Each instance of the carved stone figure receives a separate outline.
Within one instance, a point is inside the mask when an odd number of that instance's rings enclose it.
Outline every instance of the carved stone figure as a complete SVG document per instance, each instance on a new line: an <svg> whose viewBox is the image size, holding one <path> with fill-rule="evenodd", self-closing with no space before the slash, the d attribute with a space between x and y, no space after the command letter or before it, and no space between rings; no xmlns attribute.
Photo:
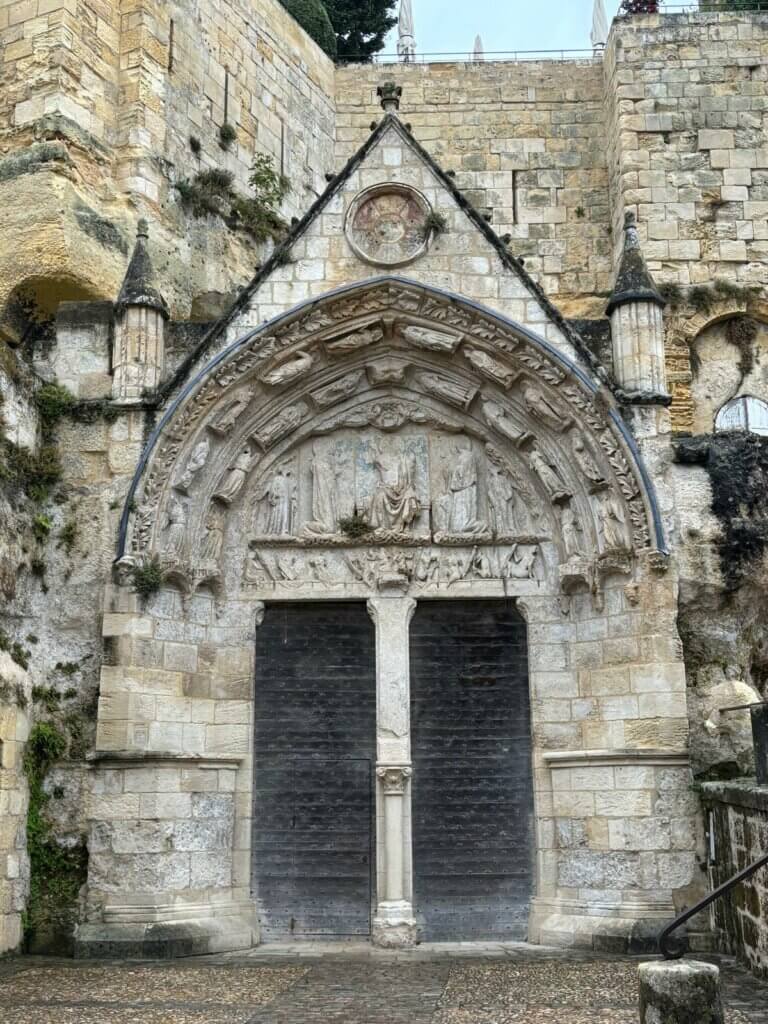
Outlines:
<svg viewBox="0 0 768 1024"><path fill-rule="evenodd" d="M572 448L575 462L587 480L595 487L600 487L606 484L606 481L590 451L584 439L578 434L574 434L572 440Z"/></svg>
<svg viewBox="0 0 768 1024"><path fill-rule="evenodd" d="M539 550L537 546L522 546L514 545L504 562L502 569L502 576L507 579L530 580L535 578L535 565Z"/></svg>
<svg viewBox="0 0 768 1024"><path fill-rule="evenodd" d="M465 410L469 408L477 393L477 387L469 386L434 373L424 372L419 374L418 381L427 393L442 399L459 408Z"/></svg>
<svg viewBox="0 0 768 1024"><path fill-rule="evenodd" d="M211 506L205 520L205 531L202 541L199 554L200 562L204 565L219 565L223 543L224 514L222 509Z"/></svg>
<svg viewBox="0 0 768 1024"><path fill-rule="evenodd" d="M452 496L452 504L450 526L451 531L457 533L468 532L477 529L478 485L478 478L475 454L470 446L464 447L458 444L454 447L455 461L449 485Z"/></svg>
<svg viewBox="0 0 768 1024"><path fill-rule="evenodd" d="M265 528L265 534L269 536L291 536L294 527L297 497L295 480L290 469L278 468L266 486L258 496L258 501L267 503L267 510Z"/></svg>
<svg viewBox="0 0 768 1024"><path fill-rule="evenodd" d="M231 503L240 492L244 485L253 462L253 454L250 447L246 447L236 459L219 489L215 492L214 497L227 505Z"/></svg>
<svg viewBox="0 0 768 1024"><path fill-rule="evenodd" d="M420 348L432 351L448 353L453 353L461 342L461 335L442 332L415 326L407 326L402 329L402 334L406 340Z"/></svg>
<svg viewBox="0 0 768 1024"><path fill-rule="evenodd" d="M607 492L600 497L597 507L598 520L604 543L604 547L606 551L619 550L626 550L628 546L626 526L626 516L621 502L613 492Z"/></svg>
<svg viewBox="0 0 768 1024"><path fill-rule="evenodd" d="M333 580L328 568L326 560L323 556L317 555L308 559L307 564L312 579L317 582L321 582L327 584L331 584Z"/></svg>
<svg viewBox="0 0 768 1024"><path fill-rule="evenodd" d="M207 461L210 450L210 440L205 436L194 448L176 485L177 489L187 494L193 480L194 476L204 467Z"/></svg>
<svg viewBox="0 0 768 1024"><path fill-rule="evenodd" d="M560 514L561 528L567 561L578 560L584 557L585 553L583 549L583 531L571 502L561 506Z"/></svg>
<svg viewBox="0 0 768 1024"><path fill-rule="evenodd" d="M415 468L415 460L404 452L390 456L377 447L374 453L373 463L379 478L375 491L371 499L368 520L372 528L397 533L405 533L420 513L419 502L414 488Z"/></svg>
<svg viewBox="0 0 768 1024"><path fill-rule="evenodd" d="M516 493L511 481L508 476L501 467L489 462L488 467L488 503L491 529L497 537L508 536L516 531L516 525L514 515L514 509L516 502Z"/></svg>
<svg viewBox="0 0 768 1024"><path fill-rule="evenodd" d="M275 564L280 578L286 581L291 582L298 580L300 578L301 568L297 556L292 556L276 557Z"/></svg>
<svg viewBox="0 0 768 1024"><path fill-rule="evenodd" d="M483 401L482 406L483 415L488 425L516 444L521 444L532 436L528 432L517 430L511 420L499 404L491 401Z"/></svg>
<svg viewBox="0 0 768 1024"><path fill-rule="evenodd" d="M535 444L528 453L528 457L531 467L538 476L553 503L560 503L570 497L570 493L556 470L543 455Z"/></svg>
<svg viewBox="0 0 768 1024"><path fill-rule="evenodd" d="M365 366L368 379L371 386L378 386L386 384L401 384L405 382L405 376L408 364L398 359L385 358L370 362Z"/></svg>
<svg viewBox="0 0 768 1024"><path fill-rule="evenodd" d="M312 484L312 521L304 525L303 531L309 535L332 535L337 532L339 516L339 480L341 473L341 466L336 454L326 454L318 444L313 446L311 466Z"/></svg>
<svg viewBox="0 0 768 1024"><path fill-rule="evenodd" d="M440 560L438 555L431 549L428 551L422 551L419 555L414 574L416 579L420 582L427 584L435 584L439 582L440 572Z"/></svg>
<svg viewBox="0 0 768 1024"><path fill-rule="evenodd" d="M571 424L572 419L560 405L545 395L539 388L532 384L527 384L523 390L523 404L532 417L557 432L562 432Z"/></svg>
<svg viewBox="0 0 768 1024"><path fill-rule="evenodd" d="M254 436L258 443L265 449L287 434L296 429L300 424L308 410L305 402L300 402L284 410L276 416Z"/></svg>
<svg viewBox="0 0 768 1024"><path fill-rule="evenodd" d="M351 396L357 390L362 376L359 371L345 376L313 392L311 398L322 408L329 407Z"/></svg>
<svg viewBox="0 0 768 1024"><path fill-rule="evenodd" d="M312 356L303 351L296 354L267 373L263 374L260 379L265 383L271 386L278 386L305 375L311 368L313 364Z"/></svg>
<svg viewBox="0 0 768 1024"><path fill-rule="evenodd" d="M383 336L383 330L377 327L358 331L330 341L326 342L326 349L329 355L342 355L365 348L381 340Z"/></svg>
<svg viewBox="0 0 768 1024"><path fill-rule="evenodd" d="M470 567L470 560L465 560L459 555L457 555L447 560L447 566L448 570L447 577L447 585L450 586L465 579Z"/></svg>
<svg viewBox="0 0 768 1024"><path fill-rule="evenodd" d="M228 433L251 402L255 392L253 386L245 386L237 390L219 415L210 426L217 432L223 434Z"/></svg>
<svg viewBox="0 0 768 1024"><path fill-rule="evenodd" d="M472 552L470 559L469 572L471 572L478 578L484 580L492 579L494 576L494 572L490 557L486 551L475 547Z"/></svg>
<svg viewBox="0 0 768 1024"><path fill-rule="evenodd" d="M186 546L187 530L187 508L184 502L174 496L168 502L166 536L163 552L164 556L167 560L177 562L183 560Z"/></svg>
<svg viewBox="0 0 768 1024"><path fill-rule="evenodd" d="M506 389L510 388L518 376L518 371L496 360L481 349L465 347L463 351L468 361L483 375L500 384Z"/></svg>

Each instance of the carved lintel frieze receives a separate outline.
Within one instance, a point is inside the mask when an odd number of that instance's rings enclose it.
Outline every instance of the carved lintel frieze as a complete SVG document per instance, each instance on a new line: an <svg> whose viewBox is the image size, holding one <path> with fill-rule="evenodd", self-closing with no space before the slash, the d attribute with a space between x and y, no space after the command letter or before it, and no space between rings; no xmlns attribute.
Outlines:
<svg viewBox="0 0 768 1024"><path fill-rule="evenodd" d="M377 777L380 781L384 795L387 796L403 796L409 781L413 774L411 766L379 766L376 770Z"/></svg>

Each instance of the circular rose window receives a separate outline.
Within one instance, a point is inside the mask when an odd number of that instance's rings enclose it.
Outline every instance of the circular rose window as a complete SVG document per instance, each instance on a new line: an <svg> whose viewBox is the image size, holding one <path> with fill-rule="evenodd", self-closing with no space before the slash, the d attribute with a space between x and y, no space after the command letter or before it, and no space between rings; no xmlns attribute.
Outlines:
<svg viewBox="0 0 768 1024"><path fill-rule="evenodd" d="M388 183L370 188L360 193L354 200L347 214L346 233L349 243L358 256L370 263L387 267L396 267L410 262L425 252L428 244L427 219L430 212L429 202L417 191L405 185Z"/></svg>

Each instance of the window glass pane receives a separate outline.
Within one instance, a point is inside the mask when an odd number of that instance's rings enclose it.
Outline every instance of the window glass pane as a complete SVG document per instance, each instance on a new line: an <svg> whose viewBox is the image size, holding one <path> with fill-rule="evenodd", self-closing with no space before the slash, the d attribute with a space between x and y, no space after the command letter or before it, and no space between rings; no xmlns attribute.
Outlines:
<svg viewBox="0 0 768 1024"><path fill-rule="evenodd" d="M741 396L724 405L717 414L715 426L716 431L748 430L757 434L768 436L768 403L751 396Z"/></svg>

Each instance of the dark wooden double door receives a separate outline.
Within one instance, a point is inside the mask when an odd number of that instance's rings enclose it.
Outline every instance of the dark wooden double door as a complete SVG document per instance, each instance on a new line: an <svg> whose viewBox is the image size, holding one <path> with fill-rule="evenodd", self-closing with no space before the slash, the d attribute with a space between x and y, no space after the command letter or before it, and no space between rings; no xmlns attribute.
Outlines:
<svg viewBox="0 0 768 1024"><path fill-rule="evenodd" d="M257 638L256 668L253 881L263 940L369 936L375 897L375 761L376 703L374 628L363 602L269 604ZM511 603L496 601L420 601L410 631L412 716L414 904L422 938L426 941L524 937L532 883L532 795L525 625Z"/></svg>

